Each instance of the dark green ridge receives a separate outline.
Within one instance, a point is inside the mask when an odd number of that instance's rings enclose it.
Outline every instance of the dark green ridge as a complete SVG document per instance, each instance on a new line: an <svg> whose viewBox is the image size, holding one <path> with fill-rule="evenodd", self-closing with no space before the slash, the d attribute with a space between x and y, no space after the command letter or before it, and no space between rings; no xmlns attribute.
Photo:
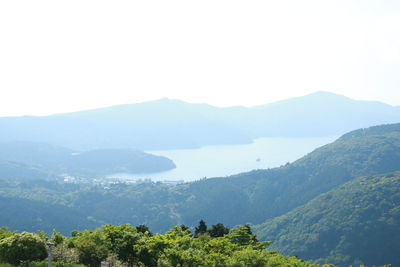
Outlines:
<svg viewBox="0 0 400 267"><path fill-rule="evenodd" d="M271 248L287 255L296 255L307 260L317 263L331 263L346 267L351 264L357 265L364 263L370 266L390 263L394 266L400 266L400 172L386 174L360 177L348 182L341 186L317 197L306 204L293 210L282 216L277 217L255 227L255 231L260 239L273 241Z"/></svg>

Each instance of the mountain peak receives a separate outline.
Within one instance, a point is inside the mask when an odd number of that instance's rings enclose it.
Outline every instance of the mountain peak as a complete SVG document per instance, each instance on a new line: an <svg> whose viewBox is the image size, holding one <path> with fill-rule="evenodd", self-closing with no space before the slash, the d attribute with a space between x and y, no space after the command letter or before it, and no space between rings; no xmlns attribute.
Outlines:
<svg viewBox="0 0 400 267"><path fill-rule="evenodd" d="M287 99L280 101L275 102L268 104L259 106L257 107L264 108L271 107L289 104L293 105L294 104L299 104L308 106L310 104L314 105L316 103L326 103L339 102L343 102L356 101L345 96L326 91L318 91L302 96Z"/></svg>
<svg viewBox="0 0 400 267"><path fill-rule="evenodd" d="M313 96L324 97L332 97L349 98L343 95L338 94L327 91L315 91L315 92L302 96L305 97Z"/></svg>

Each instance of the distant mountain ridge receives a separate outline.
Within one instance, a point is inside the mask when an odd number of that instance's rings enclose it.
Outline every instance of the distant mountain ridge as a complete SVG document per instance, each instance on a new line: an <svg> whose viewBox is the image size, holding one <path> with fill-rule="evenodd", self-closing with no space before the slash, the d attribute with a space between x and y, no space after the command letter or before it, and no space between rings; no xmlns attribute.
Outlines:
<svg viewBox="0 0 400 267"><path fill-rule="evenodd" d="M130 149L101 149L86 151L79 151L47 144L43 143L25 142L16 142L0 143L0 178L31 179L45 179L49 177L53 178L62 174L66 174L81 177L90 178L118 173L149 173L165 171L175 168L175 164L168 158Z"/></svg>
<svg viewBox="0 0 400 267"><path fill-rule="evenodd" d="M19 180L19 179L28 180L52 179L54 179L55 175L47 170L44 170L40 168L17 162L2 160L0 160L0 179Z"/></svg>
<svg viewBox="0 0 400 267"><path fill-rule="evenodd" d="M249 143L256 138L265 137L309 137L335 135L340 135L352 130L380 124L400 122L400 108L377 102L363 101L358 101L342 96L326 92L319 92L308 95L265 105L248 108L244 107L232 107L220 108L205 104L192 104L177 100L164 99L136 104L129 104L77 112L38 117L27 116L23 117L0 117L0 138L1 142L18 141L45 142L53 145L69 147L73 149L84 150L111 148L130 148L142 150L153 150L191 148L196 148L207 145L228 144L240 144Z"/></svg>

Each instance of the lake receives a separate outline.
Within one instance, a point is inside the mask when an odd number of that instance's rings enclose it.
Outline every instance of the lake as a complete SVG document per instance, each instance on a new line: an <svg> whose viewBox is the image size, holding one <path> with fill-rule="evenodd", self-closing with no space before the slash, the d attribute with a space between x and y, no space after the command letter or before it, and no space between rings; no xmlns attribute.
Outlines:
<svg viewBox="0 0 400 267"><path fill-rule="evenodd" d="M338 136L328 136L330 137L306 138L263 138L255 139L253 143L242 145L219 145L207 146L196 149L189 149L150 151L145 151L152 154L167 157L174 161L177 167L172 170L164 172L147 174L131 174L123 173L110 175L110 177L124 179L150 179L154 181L159 181L170 180L175 181L179 180L190 181L197 180L202 178L221 177L257 169L263 169L277 167L296 160L319 147L335 140Z"/></svg>

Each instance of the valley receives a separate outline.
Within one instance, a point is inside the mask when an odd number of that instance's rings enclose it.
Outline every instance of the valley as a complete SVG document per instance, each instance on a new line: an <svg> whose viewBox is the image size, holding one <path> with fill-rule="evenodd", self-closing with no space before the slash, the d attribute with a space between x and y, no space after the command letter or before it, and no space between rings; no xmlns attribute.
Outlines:
<svg viewBox="0 0 400 267"><path fill-rule="evenodd" d="M388 259L397 264L397 248L393 245L391 250L379 252L379 248L387 248L382 245L391 242L396 242L398 234L398 190L397 179L400 166L400 123L373 127L351 132L293 162L280 167L254 171L224 177L205 179L173 186L158 182L144 181L135 184L117 183L106 185L65 184L53 181L31 180L20 181L7 179L1 180L0 195L13 203L28 201L39 210L53 209L51 205L59 205L65 211L62 216L52 212L45 214L33 211L31 218L24 215L33 209L23 205L10 210L3 209L0 220L5 222L14 217L13 229L24 230L41 229L49 232L54 228L66 234L76 229L85 229L106 224L129 224L134 225L145 224L154 232L165 232L173 226L182 224L192 227L202 218L211 224L222 222L229 227L249 223L255 225L255 231L261 239L274 242L272 247L288 254L299 253L302 258L320 263L353 264L386 264ZM346 232L340 234L334 229L330 230L329 217L332 211L338 227L354 229L363 223L364 217L357 215L351 220L352 226L345 226L346 220L339 217L341 211L336 209L345 206L351 211L351 205L358 207L360 214L369 214L370 210L364 212L361 207L367 207L371 201L381 201L383 206L377 210L387 215L370 215L363 242L374 242L374 252L387 256L368 258L367 250L363 249L366 254L358 254L357 250L360 245L354 237L346 237ZM329 241L331 245L316 255L315 245L334 235ZM297 230L302 230L307 234L299 234L309 246L304 253L295 249L306 249L299 245ZM374 224L380 225L378 234L370 241L367 233ZM82 214L81 221L75 220L66 225L60 224L64 217L78 216ZM301 219L288 219L293 222L304 221L299 225L288 224L283 220L296 216ZM345 204L329 204L330 201L346 201L347 196L350 202ZM322 232L313 233L313 227L326 231L326 238ZM12 210L29 208L19 215ZM353 195L362 197L359 205ZM314 203L325 205L321 207L313 207ZM289 240L285 238L289 233L293 236ZM372 178L357 178L367 176Z"/></svg>

